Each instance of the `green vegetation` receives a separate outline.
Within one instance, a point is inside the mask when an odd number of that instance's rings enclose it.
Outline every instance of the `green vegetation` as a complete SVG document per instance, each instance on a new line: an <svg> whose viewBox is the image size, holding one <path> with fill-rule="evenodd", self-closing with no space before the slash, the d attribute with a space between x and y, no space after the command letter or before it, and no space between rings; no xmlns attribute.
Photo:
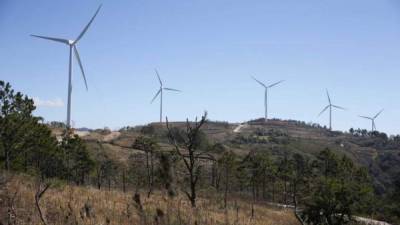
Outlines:
<svg viewBox="0 0 400 225"><path fill-rule="evenodd" d="M79 137L68 132L63 134L61 142L57 142L56 138L51 135L51 130L44 124L40 123L41 118L31 115L35 108L33 101L19 92L15 93L10 84L0 81L0 105L1 109L0 120L0 141L1 159L0 163L5 170L22 171L26 173L38 174L40 178L49 178L56 177L76 182L78 184L84 184L87 176L93 168L94 162L89 156L89 154L84 143Z"/></svg>
<svg viewBox="0 0 400 225"><path fill-rule="evenodd" d="M319 156L320 162L315 165L318 173L311 187L309 199L304 203L305 207L303 214L304 220L313 224L320 224L337 225L349 223L355 213L362 213L365 208L368 198L371 194L372 190L366 170L362 168L357 168L351 160L344 156L340 158L328 149L321 152Z"/></svg>
<svg viewBox="0 0 400 225"><path fill-rule="evenodd" d="M148 199L159 192L165 193L170 201L183 192L191 207L198 208L200 199L205 198L215 199L216 204L228 212L237 206L238 199L248 202L251 207L250 219L256 220L258 204L282 204L286 207L294 207L304 221L310 224L344 224L353 222L353 216L369 216L395 223L399 223L400 194L399 165L400 136L389 137L382 133L351 129L349 133L331 132L317 125L291 121L272 120L267 127L256 120L250 122L250 127L239 133L232 133L232 126L224 122L209 122L206 113L199 121L182 123L151 124L143 127L127 127L120 130L118 136L109 140L104 137L114 134L109 130L92 131L86 138L74 135L72 130L66 130L62 123L43 124L41 118L32 115L35 108L32 100L22 94L13 90L10 84L0 81L0 169L9 173L23 173L37 178L41 183L51 180L56 180L79 186L91 186L100 190L107 186L109 190L134 191L140 204L140 192L145 190ZM8 204L0 206L13 207Z"/></svg>

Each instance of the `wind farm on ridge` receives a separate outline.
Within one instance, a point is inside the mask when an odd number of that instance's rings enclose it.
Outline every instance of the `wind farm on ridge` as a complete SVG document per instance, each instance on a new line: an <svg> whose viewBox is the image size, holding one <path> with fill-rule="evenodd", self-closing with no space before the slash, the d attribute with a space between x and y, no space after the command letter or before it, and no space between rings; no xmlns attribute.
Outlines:
<svg viewBox="0 0 400 225"><path fill-rule="evenodd" d="M66 123L69 128L71 125L71 114L72 82L72 55L75 55L76 61L78 62L85 84L87 91L88 89L87 82L83 67L76 45L78 42L84 35L87 31L101 9L101 5L100 5L93 16L75 40L70 40L66 39L43 36L37 35L30 35L34 37L53 41L63 43L68 45L70 49L68 77L68 95L67 114L67 118ZM160 84L160 89L156 93L156 94L151 101L152 104L156 98L160 95L160 117L159 121L162 122L163 116L163 91L169 91L180 92L180 90L175 89L171 88L167 88L163 87L163 83L156 68L155 70L156 75ZM265 117L265 122L269 121L268 120L268 90L277 85L285 81L281 80L273 84L267 85L252 76L252 78L258 83L265 89L264 96ZM328 99L329 105L324 108L318 116L321 116L325 111L329 109L329 129L332 130L332 109L334 108L344 110L344 108L336 105L332 105L328 91L326 91ZM376 128L373 119L372 132ZM360 116L364 118L371 119L364 116ZM372 118L375 119L376 117Z"/></svg>
<svg viewBox="0 0 400 225"><path fill-rule="evenodd" d="M68 70L56 72L55 76L67 75L66 120L50 121L33 113L36 109L43 110L38 101L16 91L18 87L0 79L0 224L116 224L165 225L183 224L194 225L249 225L277 224L288 225L380 224L389 225L398 223L398 203L400 164L400 135L389 135L379 130L386 128L375 125L384 109L370 115L357 104L349 104L353 91L346 94L332 82L327 81L328 87L305 82L302 86L303 91L322 89L320 96L329 101L318 114L318 96L310 96L306 99L286 86L301 84L303 77L268 75L277 71L268 71L268 67L242 73L243 79L249 81L251 91L239 88L242 84L216 78L214 84L220 89L214 93L208 93L209 84L188 72L182 81L170 71L162 69L156 61L145 75L127 74L125 83L134 82L131 88L113 87L107 94L121 93L118 98L109 98L130 105L133 100L143 98L146 103L145 108L157 109L158 118L145 125L126 125L118 129L74 127L74 117L90 108L89 104L78 104L80 95L71 95L81 89L74 79L74 62L78 65L87 94L97 88L88 88L99 79L92 68L98 66L93 59L87 68L81 58L90 61L90 57L80 55L78 44L87 52L95 45L91 42L81 43L91 32L98 33L108 21L102 20L113 8L110 3L103 7L101 3L75 39L67 39L45 33L30 35L34 38L68 45ZM245 110L241 101L224 99L227 89L239 94L249 92L258 97L245 99L246 106L253 105L262 118L249 119L242 123L211 120L208 116L232 104L239 110L229 110L229 115L241 114ZM184 112L191 106L179 99L190 99L190 104L201 105L195 99L202 95L210 97L201 117L168 120L173 112ZM307 114L311 120L322 118L327 123L306 122L296 119L296 113L304 102L314 107ZM359 104L385 108L384 118L391 116L385 101L368 100ZM294 117L287 119L277 119L285 103ZM353 121L370 121L370 129L354 128ZM351 118L348 131L339 129L339 122L343 128L342 115ZM41 59L33 62L46 67L47 50L43 50ZM131 116L134 117L145 111L144 107L137 107ZM99 110L93 118L100 116L106 120L109 114ZM103 105L109 111L121 111L113 105ZM184 84L190 79L196 90L190 89ZM130 95L139 85L141 96ZM50 88L51 83L43 83L40 88ZM100 65L109 68L117 66L111 63ZM114 26L119 27L122 13ZM155 91L148 85L157 84ZM145 86L145 78L152 82ZM143 52L143 57L154 54ZM113 45L109 41L103 45Z"/></svg>

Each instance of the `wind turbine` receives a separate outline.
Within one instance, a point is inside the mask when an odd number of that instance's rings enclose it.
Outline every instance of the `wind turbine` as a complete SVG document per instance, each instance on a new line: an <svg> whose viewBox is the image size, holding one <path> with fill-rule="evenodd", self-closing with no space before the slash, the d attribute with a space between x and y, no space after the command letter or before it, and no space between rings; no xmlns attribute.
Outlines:
<svg viewBox="0 0 400 225"><path fill-rule="evenodd" d="M332 104L330 96L328 90L326 90L327 95L329 104L320 112L318 116L322 115L329 107L329 130L332 130L332 108L335 108L345 110L345 108L335 105Z"/></svg>
<svg viewBox="0 0 400 225"><path fill-rule="evenodd" d="M182 92L179 90L171 88L167 88L163 86L163 83L161 79L157 70L156 68L155 71L155 72L157 76L158 80L160 84L160 88L159 89L153 98L151 102L152 104L156 98L160 95L160 123L162 123L163 104L163 92L164 90L169 91Z"/></svg>
<svg viewBox="0 0 400 225"><path fill-rule="evenodd" d="M375 131L376 130L375 121L375 119L384 111L383 109L377 113L374 117L360 116L359 117L371 120L372 124L372 131Z"/></svg>
<svg viewBox="0 0 400 225"><path fill-rule="evenodd" d="M100 5L96 11L94 15L89 22L84 28L76 39L74 40L58 38L44 36L34 35L30 35L33 37L44 39L61 43L68 45L69 49L69 66L68 87L68 94L67 115L67 128L70 128L71 122L71 106L72 84L72 55L74 54L76 59L78 63L85 83L86 89L87 91L88 89L87 82L83 67L78 51L77 46L76 46L80 39L82 38L97 15L102 5Z"/></svg>
<svg viewBox="0 0 400 225"><path fill-rule="evenodd" d="M265 122L267 122L268 118L268 89L269 89L283 82L285 80L281 80L268 86L266 85L262 82L258 80L254 77L252 76L253 79L258 83L265 88L264 107L265 105Z"/></svg>

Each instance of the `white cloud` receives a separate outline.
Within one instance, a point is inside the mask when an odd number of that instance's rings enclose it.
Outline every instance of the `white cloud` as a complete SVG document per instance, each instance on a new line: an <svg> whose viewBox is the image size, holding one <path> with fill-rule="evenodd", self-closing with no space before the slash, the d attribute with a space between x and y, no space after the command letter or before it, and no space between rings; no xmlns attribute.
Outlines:
<svg viewBox="0 0 400 225"><path fill-rule="evenodd" d="M64 105L64 103L61 98L58 98L47 100L40 99L39 97L33 97L33 99L35 106L40 107L50 107L54 108L63 107Z"/></svg>

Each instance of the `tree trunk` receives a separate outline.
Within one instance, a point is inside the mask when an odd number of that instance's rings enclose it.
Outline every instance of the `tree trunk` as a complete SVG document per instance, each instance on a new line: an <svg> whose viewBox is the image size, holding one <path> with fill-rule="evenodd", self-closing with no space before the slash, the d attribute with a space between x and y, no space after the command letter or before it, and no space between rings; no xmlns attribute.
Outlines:
<svg viewBox="0 0 400 225"><path fill-rule="evenodd" d="M126 177L125 173L125 169L123 169L122 176L123 189L123 193L126 193L126 178L125 175Z"/></svg>
<svg viewBox="0 0 400 225"><path fill-rule="evenodd" d="M26 173L28 169L28 154L26 150L24 152L24 172Z"/></svg>
<svg viewBox="0 0 400 225"><path fill-rule="evenodd" d="M287 185L286 176L284 179L284 204L287 204Z"/></svg>
<svg viewBox="0 0 400 225"><path fill-rule="evenodd" d="M211 173L211 181L212 187L213 185L216 189L216 176L217 172L215 171L217 171L215 163L213 163Z"/></svg>
<svg viewBox="0 0 400 225"><path fill-rule="evenodd" d="M252 198L251 213L251 219L255 218L254 217L254 205L256 201L256 198L255 185L256 187L255 182L253 178L252 183Z"/></svg>
<svg viewBox="0 0 400 225"><path fill-rule="evenodd" d="M150 171L151 169L149 159L149 153L150 152L146 151L146 161L147 177L147 182L148 190L147 197L151 197L150 196L152 192L151 181L151 171Z"/></svg>
<svg viewBox="0 0 400 225"><path fill-rule="evenodd" d="M220 177L217 173L216 182L216 189L218 193L220 189Z"/></svg>
<svg viewBox="0 0 400 225"><path fill-rule="evenodd" d="M5 167L6 171L9 171L10 167L10 153L7 147L5 149Z"/></svg>
<svg viewBox="0 0 400 225"><path fill-rule="evenodd" d="M150 192L151 194L153 190L154 180L154 167L153 156L153 152L150 152ZM150 198L150 195L149 196Z"/></svg>
<svg viewBox="0 0 400 225"><path fill-rule="evenodd" d="M275 181L274 179L272 186L272 201L275 202Z"/></svg>
<svg viewBox="0 0 400 225"><path fill-rule="evenodd" d="M295 209L296 211L297 207L297 201L296 197L297 191L297 186L295 180L293 183L293 201Z"/></svg>
<svg viewBox="0 0 400 225"><path fill-rule="evenodd" d="M266 198L266 179L264 175L262 182L262 197L264 201Z"/></svg>
<svg viewBox="0 0 400 225"><path fill-rule="evenodd" d="M225 183L224 201L224 207L226 210L227 206L227 197L228 193L229 177L229 169L227 165L225 168L225 174L226 178Z"/></svg>
<svg viewBox="0 0 400 225"><path fill-rule="evenodd" d="M84 185L85 181L85 176L84 172L81 173L80 182L79 180L80 185Z"/></svg>
<svg viewBox="0 0 400 225"><path fill-rule="evenodd" d="M191 205L194 209L196 206L196 182L195 184L194 179L192 175L190 180L191 180L190 184L191 183L190 187L191 191L190 198Z"/></svg>
<svg viewBox="0 0 400 225"><path fill-rule="evenodd" d="M102 183L101 175L101 171L99 170L97 170L97 186L100 191Z"/></svg>

